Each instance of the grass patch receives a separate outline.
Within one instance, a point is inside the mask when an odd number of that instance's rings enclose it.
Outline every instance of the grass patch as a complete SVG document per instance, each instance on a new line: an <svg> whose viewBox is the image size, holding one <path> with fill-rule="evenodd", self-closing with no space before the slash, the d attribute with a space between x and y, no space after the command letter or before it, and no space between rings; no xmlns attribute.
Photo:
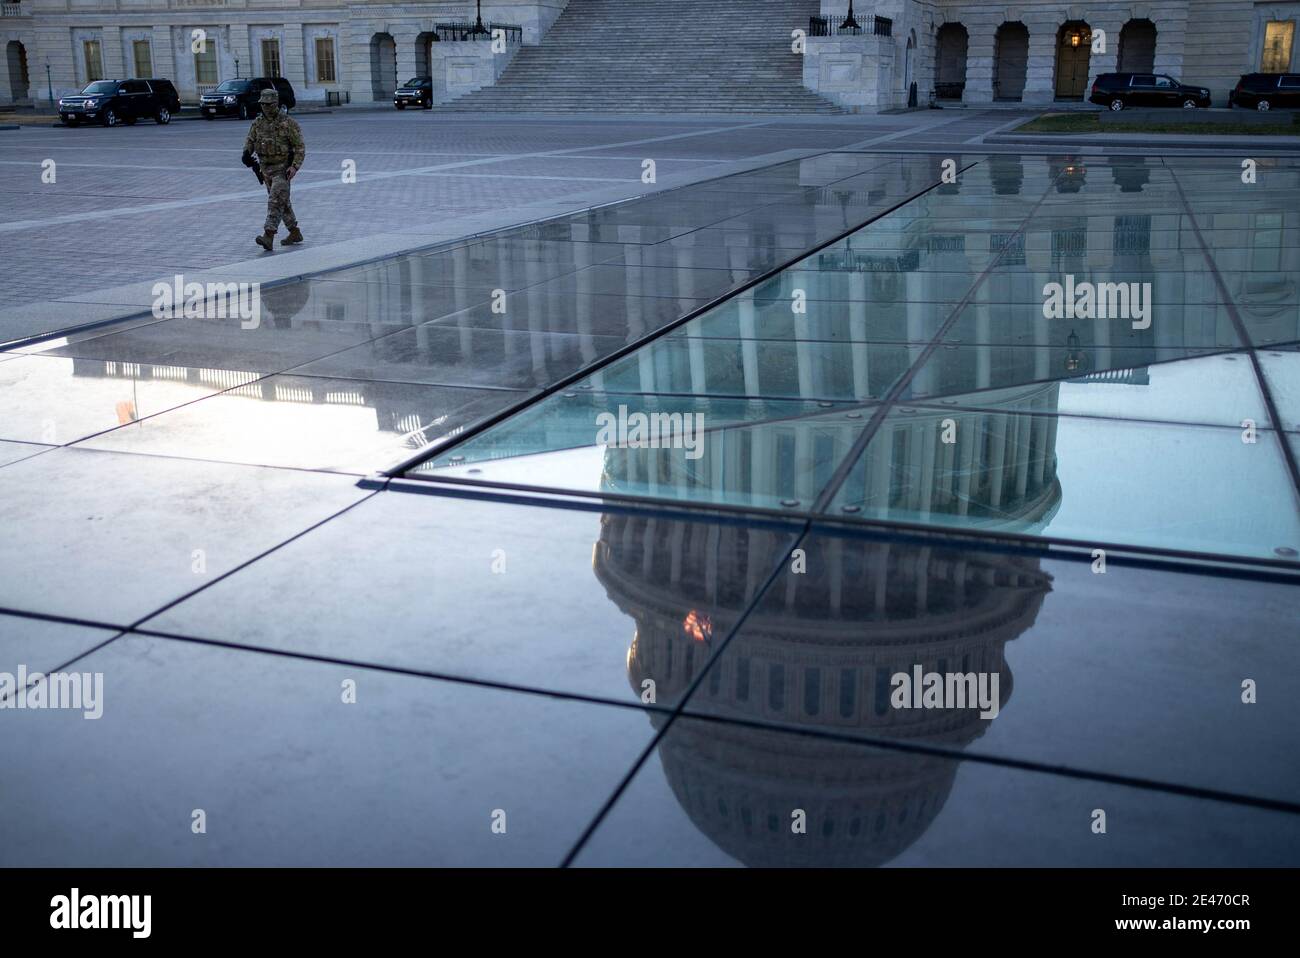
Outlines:
<svg viewBox="0 0 1300 958"><path fill-rule="evenodd" d="M1015 129L1016 133L1076 134L1117 133L1170 133L1188 135L1300 135L1300 114L1292 115L1289 120L1279 118L1278 122L1266 124L1209 124L1139 121L1109 123L1102 127L1098 113L1073 111L1066 113L1049 113L1031 120Z"/></svg>

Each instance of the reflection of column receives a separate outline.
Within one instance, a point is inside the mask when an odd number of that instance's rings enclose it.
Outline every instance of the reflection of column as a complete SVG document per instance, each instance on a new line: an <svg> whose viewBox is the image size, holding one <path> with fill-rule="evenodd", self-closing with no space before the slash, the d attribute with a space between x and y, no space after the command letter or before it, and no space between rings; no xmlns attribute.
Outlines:
<svg viewBox="0 0 1300 958"><path fill-rule="evenodd" d="M970 103L988 103L993 101L993 79L995 52L995 25L990 23L968 28L968 46L966 75L963 102Z"/></svg>
<svg viewBox="0 0 1300 958"><path fill-rule="evenodd" d="M969 425L967 433L961 437L961 467L958 482L957 514L964 516L968 514L971 497L971 487L974 458L977 449L982 443L987 426L987 417L982 414L968 418Z"/></svg>
<svg viewBox="0 0 1300 958"><path fill-rule="evenodd" d="M866 292L866 275L861 272L852 272L849 277L850 297L851 301L848 305L849 315L850 348L852 361L854 396L858 399L867 399L870 395L869 364L869 355L867 342L867 316L868 306Z"/></svg>
<svg viewBox="0 0 1300 958"><path fill-rule="evenodd" d="M677 248L676 255L676 268L674 272L676 295L683 297L691 298L695 297L695 272L691 266L693 249L685 246Z"/></svg>
<svg viewBox="0 0 1300 958"><path fill-rule="evenodd" d="M706 382L704 356L704 346L703 341L697 338L691 338L687 340L688 360L691 380L692 392L698 395L706 393Z"/></svg>
<svg viewBox="0 0 1300 958"><path fill-rule="evenodd" d="M988 473L990 485L987 496L988 504L996 510L1001 504L1003 488L1003 470L1005 459L1007 428L1007 416L1003 414L996 414L991 417L992 423L990 431L991 437L990 443L991 451Z"/></svg>
<svg viewBox="0 0 1300 958"><path fill-rule="evenodd" d="M453 249L452 260L453 282L457 289L456 298L456 304L458 308L463 308L466 288L469 284L470 257L469 248L464 246ZM472 335L469 325L461 323L459 339L463 355L469 356L471 351Z"/></svg>
<svg viewBox="0 0 1300 958"><path fill-rule="evenodd" d="M926 327L926 316L935 307L927 301L927 274L918 270L903 274L906 291L905 309L909 359L910 364L914 366L924 352L933 334ZM927 392L933 385L933 371L935 363L927 362L916 372L916 388L918 392Z"/></svg>
<svg viewBox="0 0 1300 958"><path fill-rule="evenodd" d="M627 317L627 333L629 343L638 339L650 331L646 328L644 305L644 299L640 294L642 289L640 277L643 275L640 268L643 261L642 248L640 244L628 244L625 248L625 262L628 268L626 272L628 280Z"/></svg>
<svg viewBox="0 0 1300 958"><path fill-rule="evenodd" d="M752 288L743 293L737 300L739 330L741 339L742 365L746 395L759 395L758 359L757 352L755 308Z"/></svg>
<svg viewBox="0 0 1300 958"><path fill-rule="evenodd" d="M991 357L993 349L991 335L991 315L988 302L981 301L972 304L976 318L976 357L976 389L986 389L991 383ZM986 289L989 284L984 284Z"/></svg>

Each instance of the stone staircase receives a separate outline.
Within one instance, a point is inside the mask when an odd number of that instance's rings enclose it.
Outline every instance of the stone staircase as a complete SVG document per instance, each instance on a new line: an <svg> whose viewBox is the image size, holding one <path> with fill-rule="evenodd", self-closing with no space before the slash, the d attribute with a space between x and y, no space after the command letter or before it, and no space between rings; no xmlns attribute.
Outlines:
<svg viewBox="0 0 1300 958"><path fill-rule="evenodd" d="M438 108L452 112L749 113L774 114L839 113L844 111L802 86L802 57L791 51L791 30L808 28L809 17L818 14L819 0L571 0L538 46L523 47L494 86L475 91Z"/></svg>

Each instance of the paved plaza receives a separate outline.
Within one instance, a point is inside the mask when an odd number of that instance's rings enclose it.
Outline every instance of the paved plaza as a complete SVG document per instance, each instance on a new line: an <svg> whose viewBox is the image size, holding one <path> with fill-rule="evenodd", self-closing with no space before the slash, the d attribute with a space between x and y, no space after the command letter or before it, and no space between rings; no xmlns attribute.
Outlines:
<svg viewBox="0 0 1300 958"><path fill-rule="evenodd" d="M1294 866L1300 858L1300 777L1294 759L1300 652L1290 640L1300 608L1300 231L1300 160L1262 155L1251 183L1233 152L1070 149L1017 153L995 137L1022 116L993 109L867 117L665 119L324 115L302 118L309 159L294 189L307 247L250 255L264 196L238 161L242 123L20 132L0 164L15 277L0 306L0 678L12 674L1 719L3 865ZM159 315L152 284L173 278L262 283L250 315ZM51 709L55 688L33 672L95 676L95 701ZM919 686L927 675L977 674L969 702L931 702ZM57 184L38 181L44 157L56 160Z"/></svg>

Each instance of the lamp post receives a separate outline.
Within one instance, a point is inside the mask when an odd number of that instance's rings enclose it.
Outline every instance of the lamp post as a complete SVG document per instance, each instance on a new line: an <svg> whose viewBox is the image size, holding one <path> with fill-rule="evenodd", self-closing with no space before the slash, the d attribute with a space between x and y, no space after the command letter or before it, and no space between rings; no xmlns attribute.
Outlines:
<svg viewBox="0 0 1300 958"><path fill-rule="evenodd" d="M47 88L51 107L55 109L56 105L52 89L52 78L50 65L47 60L46 66L47 76Z"/></svg>
<svg viewBox="0 0 1300 958"><path fill-rule="evenodd" d="M236 78L240 78L240 61L238 57L235 58Z"/></svg>
<svg viewBox="0 0 1300 958"><path fill-rule="evenodd" d="M853 5L853 0L849 0L848 8L846 17L841 27L841 30L857 30L861 28L854 16Z"/></svg>
<svg viewBox="0 0 1300 958"><path fill-rule="evenodd" d="M471 35L474 36L480 36L488 33L484 26L481 15L481 0L476 0L476 22Z"/></svg>

